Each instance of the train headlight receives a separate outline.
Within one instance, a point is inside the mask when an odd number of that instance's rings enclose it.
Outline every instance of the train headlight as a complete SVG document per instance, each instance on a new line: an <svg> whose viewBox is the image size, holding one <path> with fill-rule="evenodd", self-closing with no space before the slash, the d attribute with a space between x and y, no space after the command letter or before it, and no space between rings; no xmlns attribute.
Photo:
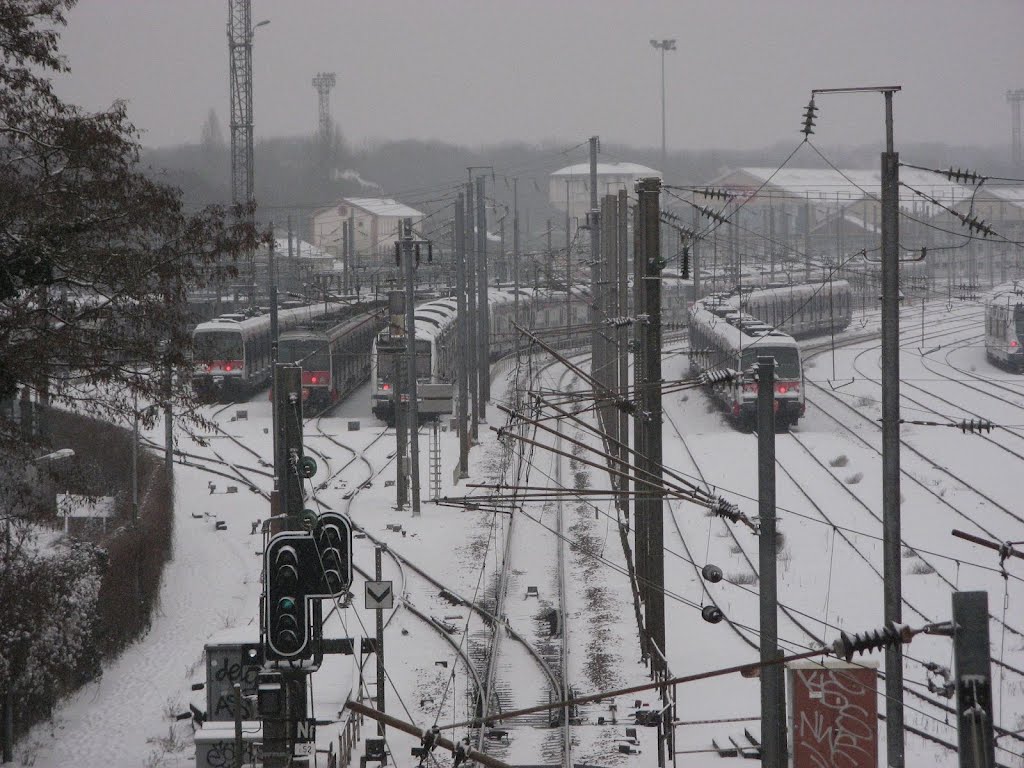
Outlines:
<svg viewBox="0 0 1024 768"><path fill-rule="evenodd" d="M233 370L233 366L230 364L226 364L224 368L226 370L225 371L229 372Z"/></svg>
<svg viewBox="0 0 1024 768"><path fill-rule="evenodd" d="M311 378L310 380L312 384L317 384L318 382L318 378L315 376L311 376Z"/></svg>
<svg viewBox="0 0 1024 768"><path fill-rule="evenodd" d="M1014 348L1018 347L1018 343L1017 340L1011 340L1010 343L1010 348Z"/></svg>

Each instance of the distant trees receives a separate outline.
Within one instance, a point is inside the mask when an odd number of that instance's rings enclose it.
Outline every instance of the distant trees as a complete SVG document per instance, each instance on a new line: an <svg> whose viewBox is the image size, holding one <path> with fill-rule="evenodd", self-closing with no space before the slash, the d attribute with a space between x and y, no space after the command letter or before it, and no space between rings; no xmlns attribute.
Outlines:
<svg viewBox="0 0 1024 768"><path fill-rule="evenodd" d="M161 376L166 369L184 366L189 341L184 326L186 290L221 272L231 272L234 257L256 244L256 232L235 213L214 205L194 214L185 213L178 190L156 180L139 165L138 133L127 118L125 103L116 103L106 112L90 114L57 98L48 77L69 70L58 50L59 29L75 0L0 0L0 343L0 398L12 396L19 386L102 415L125 412L135 396L149 401L162 399Z"/></svg>

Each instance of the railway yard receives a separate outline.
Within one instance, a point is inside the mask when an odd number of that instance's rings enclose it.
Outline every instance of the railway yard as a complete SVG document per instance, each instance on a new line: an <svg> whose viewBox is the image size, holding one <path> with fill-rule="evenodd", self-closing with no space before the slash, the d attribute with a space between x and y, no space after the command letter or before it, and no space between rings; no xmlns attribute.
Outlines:
<svg viewBox="0 0 1024 768"><path fill-rule="evenodd" d="M536 431L534 448L520 452L490 429L507 423L498 408L525 386L567 392L583 386L577 374L543 354L504 359L492 368L492 400L471 457L470 483L577 489L579 496L523 503L511 514L424 502L420 518L394 508L394 431L371 416L368 385L322 413L306 412L304 450L321 464L307 505L346 513L354 524L352 605L324 605L324 637L373 636L375 615L363 609L363 580L373 574L375 546L383 545L383 577L393 583L394 607L385 612L387 712L425 729L484 716L647 682L613 504L583 492L609 489L608 475L578 460L571 441L588 439L571 421L560 424L558 436ZM902 307L902 415L905 420L943 422L986 418L997 426L987 433L907 423L903 429L903 614L911 626L947 618L952 590L988 590L998 764L1020 765L1024 703L1024 581L1011 566L1004 573L996 556L949 535L954 527L998 541L1022 539L1018 464L1024 453L1024 381L986 363L980 306L942 301ZM202 700L190 687L203 679L203 645L226 631L258 638L262 538L257 521L266 518L271 481L270 403L263 391L246 402L205 406L215 430L179 437L174 559L167 567L155 629L28 737L42 765L73 748L82 765L104 765L148 753L157 765L192 765L191 727L170 714ZM881 623L880 350L878 313L867 310L834 338L802 340L807 410L799 425L777 436L780 644L788 653L807 650ZM666 661L671 677L757 660L758 542L749 530L674 499L665 506ZM658 748L655 728L634 725L637 711L661 707L650 691L449 732L497 758L517 765L642 765ZM703 390L691 389L665 397L666 466L757 515L757 439L731 424ZM736 675L677 686L674 716L676 765L741 765L742 757L717 757L715 747L733 742L752 748L759 739L758 681ZM905 649L904 672L908 763L956 765L955 701L933 691L944 681L928 670L952 665L949 638L921 636ZM311 681L312 715L334 724L318 729L318 747L334 750L349 696L376 697L373 656L359 662L331 656ZM458 452L454 433L441 432L442 496L482 495L484 491L450 481ZM666 341L663 365L667 381L689 376L686 341ZM417 740L389 728L387 739L395 764L406 765ZM720 567L725 578L715 584L700 576L705 563ZM702 606L719 606L722 622L701 621ZM161 695L133 699L131 689L145 684ZM159 449L162 437L156 430L145 439Z"/></svg>

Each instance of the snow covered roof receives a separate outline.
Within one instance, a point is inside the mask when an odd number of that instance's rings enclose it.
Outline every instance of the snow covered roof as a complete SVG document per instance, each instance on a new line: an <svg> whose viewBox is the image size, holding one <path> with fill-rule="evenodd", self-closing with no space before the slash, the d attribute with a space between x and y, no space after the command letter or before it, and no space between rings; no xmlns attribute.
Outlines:
<svg viewBox="0 0 1024 768"><path fill-rule="evenodd" d="M639 177L661 177L663 173L649 167L633 163L619 162L611 163L597 163L597 176L612 175L629 175ZM590 170L590 163L583 163L565 167L552 172L551 176L589 176Z"/></svg>
<svg viewBox="0 0 1024 768"><path fill-rule="evenodd" d="M753 177L757 184L763 184L771 180L765 188L781 190L795 197L802 197L817 205L845 206L857 201L881 197L881 169L823 169L797 168L743 167L736 170ZM900 170L900 207L907 211L917 212L927 216L937 215L942 209L909 189L911 187L947 205L952 205L974 195L973 188L953 183L940 174L902 166Z"/></svg>
<svg viewBox="0 0 1024 768"><path fill-rule="evenodd" d="M989 186L987 185L982 188L984 193L989 197L1011 204L1018 207L1024 207L1024 187L996 186Z"/></svg>
<svg viewBox="0 0 1024 768"><path fill-rule="evenodd" d="M314 258L333 259L334 257L320 248L308 242L295 238L292 242L293 253L296 257L305 258ZM288 255L289 251L288 241L287 237L275 237L275 254L279 257Z"/></svg>
<svg viewBox="0 0 1024 768"><path fill-rule="evenodd" d="M349 197L344 199L348 204L361 209L373 215L384 217L414 218L423 217L423 213L393 199L385 198L363 198Z"/></svg>

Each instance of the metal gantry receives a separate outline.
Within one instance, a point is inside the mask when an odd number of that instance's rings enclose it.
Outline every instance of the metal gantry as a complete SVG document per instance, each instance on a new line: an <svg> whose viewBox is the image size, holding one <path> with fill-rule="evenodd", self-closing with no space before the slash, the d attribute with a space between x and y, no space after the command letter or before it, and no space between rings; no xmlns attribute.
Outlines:
<svg viewBox="0 0 1024 768"><path fill-rule="evenodd" d="M318 92L319 115L319 137L326 142L330 140L332 125L330 109L330 91L336 84L336 74L332 72L321 72L312 78L312 85Z"/></svg>
<svg viewBox="0 0 1024 768"><path fill-rule="evenodd" d="M227 28L230 74L230 107L232 202L236 204L248 203L254 199L253 184L252 41L253 34L251 12L251 0L228 0L229 15Z"/></svg>
<svg viewBox="0 0 1024 768"><path fill-rule="evenodd" d="M1006 94L1007 101L1010 105L1011 111L1012 160L1015 165L1024 165L1024 147L1022 147L1022 137L1021 104L1024 103L1024 89L1017 89L1015 90L1008 90Z"/></svg>

